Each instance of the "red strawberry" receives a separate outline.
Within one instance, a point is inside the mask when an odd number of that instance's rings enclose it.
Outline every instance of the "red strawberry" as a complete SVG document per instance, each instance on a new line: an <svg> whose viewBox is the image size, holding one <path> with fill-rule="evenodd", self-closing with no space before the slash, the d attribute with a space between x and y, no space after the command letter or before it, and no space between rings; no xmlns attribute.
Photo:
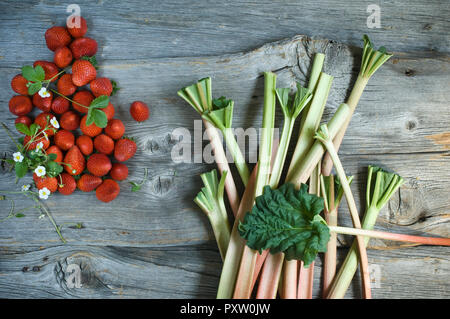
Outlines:
<svg viewBox="0 0 450 319"><path fill-rule="evenodd" d="M54 63L46 61L35 61L33 65L33 67L37 67L35 66L39 65L44 69L45 75L45 80L49 80L52 79L51 83L52 82L56 81L57 79L56 75L59 73L58 68Z"/></svg>
<svg viewBox="0 0 450 319"><path fill-rule="evenodd" d="M77 175L81 173L82 173L85 168L86 162L84 157L79 148L75 145L73 145L66 154L64 158L64 164L65 162L64 169L71 175Z"/></svg>
<svg viewBox="0 0 450 319"><path fill-rule="evenodd" d="M97 73L95 68L94 67L89 61L83 60L77 60L73 63L72 68L72 82L77 86L83 86L87 84L96 78Z"/></svg>
<svg viewBox="0 0 450 319"><path fill-rule="evenodd" d="M117 141L116 142L114 152L114 157L115 157L117 161L122 162L127 160L134 156L136 152L137 148L136 144L133 140L126 138L124 138Z"/></svg>
<svg viewBox="0 0 450 319"><path fill-rule="evenodd" d="M64 98L60 96L58 96L54 99L53 100L51 105L51 109L54 113L58 114L62 114L68 111L68 110L70 106L69 101Z"/></svg>
<svg viewBox="0 0 450 319"><path fill-rule="evenodd" d="M91 155L87 161L87 168L90 173L95 176L99 176L100 177L105 175L109 172L112 167L112 165L110 159L105 155L100 153L96 153L96 154Z"/></svg>
<svg viewBox="0 0 450 319"><path fill-rule="evenodd" d="M49 28L45 33L45 38L47 46L51 51L55 51L58 48L62 46L67 46L71 41L71 37L69 33L65 27L57 26L56 26Z"/></svg>
<svg viewBox="0 0 450 319"><path fill-rule="evenodd" d="M87 126L86 125L87 115L85 115L81 120L80 124L80 128L83 133L84 134L91 137L94 137L98 135L102 132L102 128L100 128L93 123L91 125Z"/></svg>
<svg viewBox="0 0 450 319"><path fill-rule="evenodd" d="M121 163L114 163L110 171L110 176L115 180L121 181L122 180L126 179L128 176L128 168L125 164Z"/></svg>
<svg viewBox="0 0 450 319"><path fill-rule="evenodd" d="M60 77L60 78L57 83L57 89L59 93L64 95L67 96L74 94L77 88L73 83L72 80L72 74L65 74Z"/></svg>
<svg viewBox="0 0 450 319"><path fill-rule="evenodd" d="M109 136L114 139L118 139L122 137L125 131L125 127L122 121L118 119L111 119L108 123L105 129L105 133Z"/></svg>
<svg viewBox="0 0 450 319"><path fill-rule="evenodd" d="M94 100L94 96L90 92L86 90L81 90L83 91L78 91L73 97L73 101L78 102L76 103L72 103L72 107L76 110L81 113L86 113L88 112L88 108L93 100ZM87 107L82 107L85 106Z"/></svg>
<svg viewBox="0 0 450 319"><path fill-rule="evenodd" d="M30 142L31 138L30 136L25 136L23 141L23 145L26 146L26 150L32 150L36 149L36 147L41 141L43 144L43 149L45 150L50 146L50 142L49 140L44 138L45 137L39 137L29 144L28 143ZM27 147L27 143L28 145Z"/></svg>
<svg viewBox="0 0 450 319"><path fill-rule="evenodd" d="M130 113L134 120L138 122L142 122L148 119L149 115L149 109L147 105L144 102L140 101L136 101L131 104L130 109Z"/></svg>
<svg viewBox="0 0 450 319"><path fill-rule="evenodd" d="M32 111L33 107L31 100L28 96L20 95L16 95L11 98L9 102L9 111L13 114L19 116L27 115L28 113Z"/></svg>
<svg viewBox="0 0 450 319"><path fill-rule="evenodd" d="M68 47L64 46L65 47L60 47L55 51L54 56L54 63L60 68L64 68L68 66L72 61L73 57L72 52Z"/></svg>
<svg viewBox="0 0 450 319"><path fill-rule="evenodd" d="M38 124L40 126L40 130L41 130L48 125L47 124L48 122L50 127L54 127L50 124L50 120L54 117L51 113L46 112L42 112L35 118L34 123ZM48 135L46 136L52 136L55 134L55 130L51 128L49 128L44 132Z"/></svg>
<svg viewBox="0 0 450 319"><path fill-rule="evenodd" d="M97 97L103 95L110 96L113 90L113 87L110 80L108 78L102 77L101 78L97 78L90 83L90 88L93 94Z"/></svg>
<svg viewBox="0 0 450 319"><path fill-rule="evenodd" d="M21 123L27 126L28 128L32 123L32 119L27 116L20 116L16 118L15 123L16 124ZM20 133L23 134L25 133Z"/></svg>
<svg viewBox="0 0 450 319"><path fill-rule="evenodd" d="M113 104L110 101L106 108L100 109L106 114L108 122L109 121L114 117L115 111Z"/></svg>
<svg viewBox="0 0 450 319"><path fill-rule="evenodd" d="M55 162L62 162L63 160L63 154L61 150L58 146L54 145L51 145L46 151L47 154L55 154L56 156Z"/></svg>
<svg viewBox="0 0 450 319"><path fill-rule="evenodd" d="M103 202L109 202L113 200L118 196L120 192L120 188L117 182L111 179L107 179L103 181L103 182L96 190L96 195L97 199Z"/></svg>
<svg viewBox="0 0 450 319"><path fill-rule="evenodd" d="M87 31L87 23L85 19L83 17L79 16L73 16L69 24L69 19L67 22L67 28L68 32L73 36L71 37L78 38L84 36L84 35Z"/></svg>
<svg viewBox="0 0 450 319"><path fill-rule="evenodd" d="M90 192L94 190L100 185L102 184L102 180L100 177L94 176L90 174L83 174L79 180L77 182L77 186L81 191L86 192Z"/></svg>
<svg viewBox="0 0 450 319"><path fill-rule="evenodd" d="M91 137L90 137L86 135L80 135L76 140L76 144L79 148L80 150L85 156L90 155L93 151L93 143Z"/></svg>
<svg viewBox="0 0 450 319"><path fill-rule="evenodd" d="M79 59L84 56L93 56L97 53L98 47L96 40L86 37L82 37L84 38L79 38L74 40L70 45L70 50L71 48L73 56L75 59Z"/></svg>
<svg viewBox="0 0 450 319"><path fill-rule="evenodd" d="M104 134L99 134L101 135L96 136L94 140L94 146L97 151L104 154L108 155L112 154L112 153L114 149L114 140L110 137Z"/></svg>
<svg viewBox="0 0 450 319"><path fill-rule="evenodd" d="M75 130L79 127L80 123L80 116L76 113L73 111L67 111L61 116L60 121L60 126L64 129L71 131Z"/></svg>
<svg viewBox="0 0 450 319"><path fill-rule="evenodd" d="M51 96L47 97L44 98L39 95L39 93L35 93L33 96L33 105L44 112L50 112L53 98L53 96L52 92L48 91L48 92L50 95Z"/></svg>
<svg viewBox="0 0 450 319"><path fill-rule="evenodd" d="M56 192L56 191L58 188L58 183L56 178L54 177L43 176L41 177L37 176L36 173L33 173L33 179L36 185L36 186L39 190L45 187L51 192Z"/></svg>
<svg viewBox="0 0 450 319"><path fill-rule="evenodd" d="M60 183L58 186L58 190L61 194L65 195L69 195L73 193L75 191L76 187L76 182L73 176L70 175L64 172L60 174Z"/></svg>
<svg viewBox="0 0 450 319"><path fill-rule="evenodd" d="M16 74L11 81L11 87L13 90L15 92L22 95L28 95L28 88L27 86L28 80L27 80L20 74Z"/></svg>
<svg viewBox="0 0 450 319"><path fill-rule="evenodd" d="M63 129L58 131L55 135L54 139L54 143L61 149L65 151L69 150L74 144L75 142L75 138L72 132Z"/></svg>

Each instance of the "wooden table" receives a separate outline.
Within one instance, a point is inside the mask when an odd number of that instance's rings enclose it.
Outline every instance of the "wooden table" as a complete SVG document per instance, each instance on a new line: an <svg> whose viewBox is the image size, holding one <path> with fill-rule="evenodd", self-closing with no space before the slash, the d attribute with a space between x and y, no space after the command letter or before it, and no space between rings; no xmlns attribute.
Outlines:
<svg viewBox="0 0 450 319"><path fill-rule="evenodd" d="M258 126L261 119L263 84L261 73L267 69L277 72L279 86L292 85L293 80L304 81L308 66L311 46L324 49L334 63L327 63L326 71L336 77L324 115L327 120L347 95L358 67L357 62L362 33L368 33L376 45L384 45L396 55L371 80L357 109L340 151L347 172L356 176L353 188L359 207L368 164L378 164L397 172L406 179L406 183L382 211L376 229L450 237L450 160L449 59L450 43L448 18L450 11L447 1L407 1L381 5L381 29L366 29L367 1L338 2L329 0L312 1L198 2L167 1L151 3L131 0L125 2L107 2L77 1L89 27L88 35L99 42L99 73L117 81L122 89L112 99L118 116L126 123L126 134L136 138L139 151L128 163L131 181L141 181L145 168L149 168L149 179L140 192L132 192L128 181L120 182L121 192L117 200L107 205L97 201L94 194L77 192L68 197L55 194L45 202L58 224L82 222L83 229L64 227L63 234L69 243L63 245L47 219L38 219L38 211L27 211L24 218L13 218L0 223L0 297L19 298L214 298L221 269L221 260L207 219L192 201L201 186L199 174L213 168L211 164L176 164L171 159L171 149L176 143L171 134L176 127L187 127L192 133L197 114L175 94L178 89L208 75L213 76L213 89L216 96L225 95L236 101L233 127ZM409 246L380 240L371 240L368 261L375 266L373 296L377 298L450 298L450 249L446 247ZM4 107L0 119L12 128L14 117L8 112L7 104L12 94L9 81L22 67L36 60L52 60L52 54L45 46L44 31L52 25L64 25L67 3L1 1L0 7L0 101ZM127 110L133 100L145 100L151 107L151 119L141 125L133 121ZM4 164L1 168L0 183L2 190L18 189L23 182L31 182L31 176L15 185L13 175ZM78 264L82 271L82 288L72 288L65 283L69 264ZM14 151L13 145L3 131L0 146L1 157L8 158ZM321 263L318 258L315 270L315 297L319 296ZM18 195L13 197L17 210L32 205L29 200ZM350 238L340 237L339 257L345 257ZM346 297L360 297L359 281L357 277ZM340 213L340 224L350 225L349 213L344 208ZM9 201L0 204L2 218L9 213ZM278 111L277 126L282 124L282 115ZM317 40L310 40L297 34L312 36ZM291 39L264 45L285 38Z"/></svg>

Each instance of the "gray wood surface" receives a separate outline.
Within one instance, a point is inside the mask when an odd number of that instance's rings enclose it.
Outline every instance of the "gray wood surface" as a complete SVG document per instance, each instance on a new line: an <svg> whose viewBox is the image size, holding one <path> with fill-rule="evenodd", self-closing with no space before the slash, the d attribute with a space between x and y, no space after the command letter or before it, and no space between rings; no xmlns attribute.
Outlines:
<svg viewBox="0 0 450 319"><path fill-rule="evenodd" d="M360 50L350 45L360 45L361 34L368 31L376 44L384 45L396 52L394 58L381 68L370 82L357 109L340 151L347 172L356 176L353 187L359 207L368 164L378 164L397 172L407 180L400 191L382 211L376 228L407 233L450 236L448 189L450 185L449 98L449 70L448 3L443 1L424 3L417 1L382 6L384 30L369 30L365 28L366 3L357 1L345 6L323 1L313 3L207 3L185 4L166 2L154 6L128 0L126 6L108 2L82 4L90 29L88 34L99 42L100 74L116 80L122 89L112 100L118 116L125 122L127 135L136 137L139 149L135 157L129 161L130 180L142 180L144 168L149 168L150 179L139 193L131 192L128 182L121 182L121 195L111 204L99 203L94 194L76 193L69 197L54 195L46 203L58 223L83 222L84 229L63 228L68 244L62 245L47 219L39 220L36 212L27 212L25 218L0 222L0 297L49 297L161 298L214 297L221 266L220 258L207 220L192 201L201 186L199 175L215 166L204 164L176 164L171 161L171 149L176 142L170 135L175 128L186 127L192 132L198 115L175 94L177 90L204 76L212 76L214 96L225 95L235 100L234 127L259 127L262 113L263 83L262 72L270 69L278 74L278 86L294 86L294 81L304 82L312 54L317 51L327 53L325 71L335 77L324 117L328 119L336 108L345 98L358 69ZM450 298L450 249L446 247L410 247L380 240L372 240L368 260L381 268L380 288L374 288L374 298ZM11 127L14 118L6 109L12 93L9 82L23 64L30 64L35 60L53 58L45 45L43 34L50 24L64 24L66 3L30 2L30 9L24 12L24 4L7 1L0 3L0 101L5 106L0 119ZM135 100L147 101L151 109L151 120L141 124L134 123L128 112L129 103ZM83 271L83 288L69 289L63 279L68 263L79 263ZM18 188L13 182L13 174L1 167L0 189ZM9 157L14 150L5 133L1 133L0 154ZM315 35L316 40L301 36L261 46L266 42L298 34ZM346 297L359 297L359 285L356 279ZM349 237L340 237L340 255L344 256ZM340 222L345 225L352 224L344 208L340 214ZM316 297L320 289L320 260L316 269ZM29 201L14 197L18 209L31 205ZM9 211L8 202L0 205L3 217ZM282 124L282 114L277 112L277 127ZM11 37L11 29L20 36ZM232 53L256 48L246 53ZM319 40L325 38L339 41Z"/></svg>

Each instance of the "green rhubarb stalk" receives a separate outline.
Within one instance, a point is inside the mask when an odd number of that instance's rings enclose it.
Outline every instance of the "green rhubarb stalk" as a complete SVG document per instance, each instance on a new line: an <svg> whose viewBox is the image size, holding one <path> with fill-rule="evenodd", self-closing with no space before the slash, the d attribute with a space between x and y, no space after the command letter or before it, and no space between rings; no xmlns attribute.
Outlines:
<svg viewBox="0 0 450 319"><path fill-rule="evenodd" d="M354 227L360 229L362 228L354 198L343 167L333 143L333 141L328 131L326 124L323 124L317 132L315 138L321 141L324 145L333 162L335 168L343 189L351 215ZM363 297L366 299L371 299L370 279L368 265L368 260L366 248L363 237L358 235L356 239L361 267L361 272L363 293Z"/></svg>
<svg viewBox="0 0 450 319"><path fill-rule="evenodd" d="M362 229L373 230L377 218L380 211L392 196L403 183L404 181L400 176L393 173L388 173L377 167L369 166L366 193L366 211L362 223ZM329 290L327 298L343 298L357 269L357 253L355 244L354 242L343 264L339 270ZM365 238L365 245L367 246L370 238Z"/></svg>
<svg viewBox="0 0 450 319"><path fill-rule="evenodd" d="M211 171L200 175L203 181L204 186L195 198L194 201L202 210L206 215L210 221L221 256L223 261L225 256L230 238L230 227L226 210L223 198L224 190L224 185L227 173L226 171L221 175L220 182L215 169Z"/></svg>

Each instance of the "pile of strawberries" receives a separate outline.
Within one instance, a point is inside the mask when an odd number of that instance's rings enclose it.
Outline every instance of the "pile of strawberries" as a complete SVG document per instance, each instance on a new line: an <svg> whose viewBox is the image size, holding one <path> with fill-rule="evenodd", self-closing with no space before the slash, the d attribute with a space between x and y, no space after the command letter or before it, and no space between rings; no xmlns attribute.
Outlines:
<svg viewBox="0 0 450 319"><path fill-rule="evenodd" d="M107 125L103 129L94 123L87 123L89 107L79 105L90 106L93 100L101 96L110 97L114 90L115 83L106 77L97 77L95 57L98 47L96 40L85 36L88 27L85 18L80 17L78 27L53 26L44 33L47 46L54 54L53 62L39 60L33 63L33 67L41 66L45 72L45 80L51 80L50 86L56 84L55 90L44 90L46 97L38 92L30 96L28 88L32 83L21 74L16 75L11 82L12 89L19 94L12 97L9 103L9 111L17 116L15 123L22 123L29 127L33 123L38 124L41 130L49 125L49 119L57 119L57 125L45 131L42 137L29 144L31 136L24 136L23 145L27 145L27 151L35 149L39 145L48 154L56 154L55 161L64 167L64 171L54 178L47 175L39 177L34 173L33 178L38 189L46 188L52 193L58 191L62 194L70 196L77 188L84 192L96 191L96 196L100 201L109 202L116 198L121 190L117 182L128 178L128 167L123 163L135 155L137 148L136 143L130 138L124 137L125 127L120 119L114 118L115 107L107 100L107 106L96 110L106 113ZM149 116L148 106L139 100L131 104L130 113L136 121L145 121ZM33 119L29 116L34 107L42 111ZM60 72L71 65L72 73Z"/></svg>

